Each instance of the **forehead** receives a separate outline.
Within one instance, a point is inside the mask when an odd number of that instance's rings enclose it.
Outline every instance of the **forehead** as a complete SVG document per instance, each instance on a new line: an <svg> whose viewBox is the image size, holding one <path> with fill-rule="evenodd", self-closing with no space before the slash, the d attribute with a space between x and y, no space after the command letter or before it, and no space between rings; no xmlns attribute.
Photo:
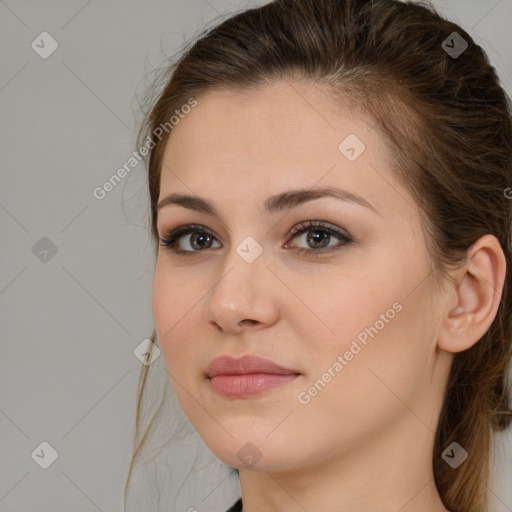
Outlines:
<svg viewBox="0 0 512 512"><path fill-rule="evenodd" d="M161 179L161 196L171 191L213 197L234 192L248 200L252 197L266 197L273 193L296 187L340 186L364 196L378 208L377 204L396 200L398 183L394 183L389 161L389 149L374 128L371 120L337 104L324 88L302 83L281 81L244 91L228 89L214 89L196 97L197 104L173 129L165 147ZM383 191L383 178L394 185Z"/></svg>
<svg viewBox="0 0 512 512"><path fill-rule="evenodd" d="M231 154L240 153L251 149L260 154L284 154L289 147L299 154L317 147L334 150L334 155L338 154L338 145L350 132L355 132L369 144L381 143L375 133L370 134L372 122L360 113L344 107L323 87L305 83L285 81L277 81L246 90L224 89L212 89L197 97L197 105L172 131L166 148L170 151L184 143L195 145L195 155L199 157L215 148L223 149Z"/></svg>

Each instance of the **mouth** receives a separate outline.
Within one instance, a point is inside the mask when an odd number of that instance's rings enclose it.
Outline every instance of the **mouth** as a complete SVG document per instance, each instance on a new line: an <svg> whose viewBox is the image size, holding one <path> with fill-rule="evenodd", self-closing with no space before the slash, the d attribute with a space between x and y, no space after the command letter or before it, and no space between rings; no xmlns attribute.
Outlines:
<svg viewBox="0 0 512 512"><path fill-rule="evenodd" d="M301 373L297 370L279 365L271 360L252 355L248 355L238 358L228 355L223 355L212 360L209 364L205 371L206 376L211 377L219 375L241 375L258 373L279 374L284 374Z"/></svg>
<svg viewBox="0 0 512 512"><path fill-rule="evenodd" d="M248 374L233 374L217 375L209 378L212 390L218 394L225 397L235 397L239 398L255 396L276 388L280 387L296 379L301 374L252 373Z"/></svg>
<svg viewBox="0 0 512 512"><path fill-rule="evenodd" d="M205 374L209 381L212 390L223 397L247 397L259 395L265 392L282 386L294 380L302 374L298 370L284 367L270 360L251 355L247 355L240 358L235 358L229 355L224 355L213 360L207 367Z"/></svg>

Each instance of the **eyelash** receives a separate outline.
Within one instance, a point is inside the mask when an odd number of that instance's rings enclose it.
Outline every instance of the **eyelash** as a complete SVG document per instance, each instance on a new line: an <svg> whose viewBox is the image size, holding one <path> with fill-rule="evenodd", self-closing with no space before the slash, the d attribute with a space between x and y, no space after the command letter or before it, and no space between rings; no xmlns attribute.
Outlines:
<svg viewBox="0 0 512 512"><path fill-rule="evenodd" d="M333 247L320 249L310 249L298 248L297 251L308 256L326 253L343 248L353 242L351 238L329 224L319 221L308 221L295 226L288 235L293 238L304 233L311 231L324 231L340 239L341 243ZM184 256L190 256L204 251L185 251L176 248L178 239L185 234L200 233L209 235L214 237L213 233L199 225L195 224L190 224L178 227L165 236L159 238L160 245L168 248L177 255Z"/></svg>

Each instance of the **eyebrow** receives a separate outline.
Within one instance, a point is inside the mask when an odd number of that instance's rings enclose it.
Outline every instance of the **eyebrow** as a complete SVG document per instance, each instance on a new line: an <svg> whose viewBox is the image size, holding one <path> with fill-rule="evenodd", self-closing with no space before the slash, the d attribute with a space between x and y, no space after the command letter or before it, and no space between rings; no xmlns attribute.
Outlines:
<svg viewBox="0 0 512 512"><path fill-rule="evenodd" d="M319 198L332 197L343 201L356 203L369 209L380 215L378 210L362 197L358 195L345 190L334 187L321 187L323 188L301 189L286 191L270 197L264 203L263 208L265 212L269 213L280 212L294 208L302 204ZM167 196L160 201L157 206L157 212L168 205L178 205L188 209L197 211L202 213L220 218L219 212L213 204L208 201L197 196L178 194L173 193Z"/></svg>

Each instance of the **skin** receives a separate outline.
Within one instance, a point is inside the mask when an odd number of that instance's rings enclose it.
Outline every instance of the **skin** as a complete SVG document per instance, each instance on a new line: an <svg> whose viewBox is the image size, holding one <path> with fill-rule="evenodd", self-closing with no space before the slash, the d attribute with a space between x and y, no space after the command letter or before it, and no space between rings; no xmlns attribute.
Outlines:
<svg viewBox="0 0 512 512"><path fill-rule="evenodd" d="M213 232L214 236L204 250L191 245L192 234L183 234L179 242L181 250L196 251L190 256L175 255L168 247L159 247L154 277L153 312L158 339L176 396L186 416L212 452L226 464L239 468L244 512L275 511L446 512L433 481L432 448L447 377L454 354L475 344L490 326L497 312L505 273L505 258L496 238L486 234L468 252L470 262L452 273L458 283L441 291L433 283L417 205L410 194L394 179L387 147L370 121L345 109L335 111L325 91L306 83L277 81L246 93L215 89L197 97L198 105L174 128L166 146L161 181L160 200L171 193L195 194L212 202L220 212L221 219L173 204L160 210L157 225L160 237L179 226L194 222ZM220 355L259 355L302 374L292 382L252 398L224 398L213 392L204 372L210 360ZM332 198L316 199L284 212L266 214L262 208L265 198L287 189L336 186L360 195L377 210ZM374 324L397 302L403 307L306 405L298 402L298 394L308 390L350 347L358 334ZM288 232L302 221L324 221L349 233L354 242L334 249L340 240L332 235L328 246L334 250L317 256L300 254L298 248L315 249L303 234L291 239ZM364 142L366 149L355 161L349 161L337 147L351 132ZM249 235L262 246L262 254L249 265L235 249ZM250 468L237 454L248 442L256 447L261 458Z"/></svg>

